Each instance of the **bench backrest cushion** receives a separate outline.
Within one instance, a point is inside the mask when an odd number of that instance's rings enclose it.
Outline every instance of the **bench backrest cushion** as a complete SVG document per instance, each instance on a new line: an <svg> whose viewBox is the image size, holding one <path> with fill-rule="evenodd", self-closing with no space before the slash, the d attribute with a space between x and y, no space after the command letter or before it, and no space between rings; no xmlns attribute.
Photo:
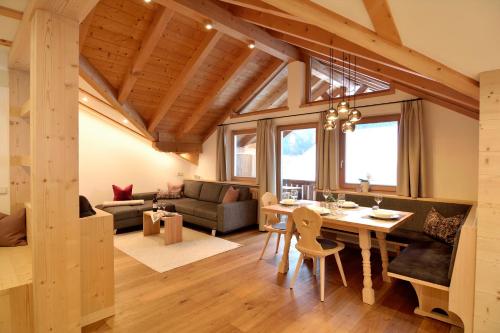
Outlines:
<svg viewBox="0 0 500 333"><path fill-rule="evenodd" d="M188 198L197 199L199 199L202 185L203 185L203 182L189 180L185 180L184 183L184 196Z"/></svg>
<svg viewBox="0 0 500 333"><path fill-rule="evenodd" d="M202 184L200 193L199 198L200 200L205 201L216 203L220 202L219 201L220 194L222 189L222 184L206 182Z"/></svg>

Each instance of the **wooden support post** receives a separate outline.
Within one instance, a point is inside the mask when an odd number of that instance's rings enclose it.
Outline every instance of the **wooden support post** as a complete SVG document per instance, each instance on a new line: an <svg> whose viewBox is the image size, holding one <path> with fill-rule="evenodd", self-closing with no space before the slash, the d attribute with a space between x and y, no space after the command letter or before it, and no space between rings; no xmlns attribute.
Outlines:
<svg viewBox="0 0 500 333"><path fill-rule="evenodd" d="M475 295L474 306L474 332L496 332L500 331L500 242L500 225L497 218L500 212L500 99L500 70L485 72L480 74L480 117L479 150L478 218L477 223Z"/></svg>
<svg viewBox="0 0 500 333"><path fill-rule="evenodd" d="M36 10L33 14L31 23L30 96L32 110L31 117L31 180L32 234L31 245L33 253L33 294L34 332L80 332L81 305L80 300L80 236L78 218L78 102L79 26L77 21L44 10Z"/></svg>

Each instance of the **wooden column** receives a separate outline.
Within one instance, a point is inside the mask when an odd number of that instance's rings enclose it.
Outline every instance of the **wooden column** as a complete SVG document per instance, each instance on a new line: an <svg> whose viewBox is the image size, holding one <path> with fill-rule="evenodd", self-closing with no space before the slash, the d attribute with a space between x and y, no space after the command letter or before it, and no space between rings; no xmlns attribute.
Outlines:
<svg viewBox="0 0 500 333"><path fill-rule="evenodd" d="M500 332L500 202L500 70L480 73L480 112L479 167L478 210L476 260L475 298L474 311L474 332Z"/></svg>
<svg viewBox="0 0 500 333"><path fill-rule="evenodd" d="M78 81L78 46L79 30L78 21L66 18L47 11L37 10L33 14L31 24L30 97L32 105L31 120L31 183L32 225L33 274L34 332L80 332L80 239L78 219Z"/></svg>

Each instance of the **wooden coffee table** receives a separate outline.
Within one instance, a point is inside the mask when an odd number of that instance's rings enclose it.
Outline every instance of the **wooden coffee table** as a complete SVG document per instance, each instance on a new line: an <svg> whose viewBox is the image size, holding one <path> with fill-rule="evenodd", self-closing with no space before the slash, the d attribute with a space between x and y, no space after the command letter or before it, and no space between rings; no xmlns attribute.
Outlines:
<svg viewBox="0 0 500 333"><path fill-rule="evenodd" d="M166 245L182 242L182 234L183 222L182 215L178 214L173 216L166 216L161 218L162 221L164 221L164 241ZM146 236L157 234L160 234L160 225L159 220L157 223L153 223L152 218L153 211L145 211L143 214L143 235Z"/></svg>

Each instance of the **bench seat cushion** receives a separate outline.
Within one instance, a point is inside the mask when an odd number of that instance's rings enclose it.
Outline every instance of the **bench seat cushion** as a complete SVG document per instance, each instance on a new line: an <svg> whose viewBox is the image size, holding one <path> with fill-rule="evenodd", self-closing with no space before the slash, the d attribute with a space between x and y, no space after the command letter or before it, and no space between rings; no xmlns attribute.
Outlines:
<svg viewBox="0 0 500 333"><path fill-rule="evenodd" d="M422 232L412 230L408 229L398 228L393 231L386 236L387 241L391 241L400 243L405 244L409 244L417 242L429 242L434 240L427 235Z"/></svg>
<svg viewBox="0 0 500 333"><path fill-rule="evenodd" d="M435 241L429 241L431 242L412 243L397 257L389 263L389 272L436 284L449 287L450 283L450 279L448 274L452 255L452 247L443 243Z"/></svg>

